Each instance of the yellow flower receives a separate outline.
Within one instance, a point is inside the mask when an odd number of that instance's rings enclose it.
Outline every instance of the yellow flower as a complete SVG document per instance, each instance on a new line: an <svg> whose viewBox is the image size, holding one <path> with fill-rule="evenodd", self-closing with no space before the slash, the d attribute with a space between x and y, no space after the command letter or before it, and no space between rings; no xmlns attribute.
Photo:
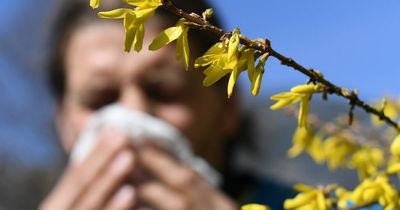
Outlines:
<svg viewBox="0 0 400 210"><path fill-rule="evenodd" d="M346 161L356 150L357 149L355 145L350 141L346 138L341 135L335 135L328 138L324 141L323 151L324 151L329 169L334 169L340 166L345 166Z"/></svg>
<svg viewBox="0 0 400 210"><path fill-rule="evenodd" d="M103 18L116 19L124 19L125 39L125 51L128 52L130 51L133 45L135 51L139 52L142 48L144 35L144 24L154 13L157 8L163 4L159 1L155 0L126 0L130 5L138 6L134 9L122 8L104 12L98 12L99 17Z"/></svg>
<svg viewBox="0 0 400 210"><path fill-rule="evenodd" d="M156 8L162 5L162 4L161 0L124 0L125 2L129 4L143 9L148 8Z"/></svg>
<svg viewBox="0 0 400 210"><path fill-rule="evenodd" d="M258 204L248 204L243 206L242 205L241 210L269 210L271 209L267 206Z"/></svg>
<svg viewBox="0 0 400 210"><path fill-rule="evenodd" d="M315 135L315 134L311 129L307 129L299 127L297 127L292 139L292 146L288 151L288 156L292 158L295 157L296 157L302 153L310 144Z"/></svg>
<svg viewBox="0 0 400 210"><path fill-rule="evenodd" d="M313 84L308 84L304 85L298 85L292 88L291 89L290 91L294 93L305 94L312 94L318 92L320 92L320 86L318 83L317 85Z"/></svg>
<svg viewBox="0 0 400 210"><path fill-rule="evenodd" d="M391 174L395 174L400 172L400 163L393 163L395 164L390 164L387 169L387 173Z"/></svg>
<svg viewBox="0 0 400 210"><path fill-rule="evenodd" d="M307 147L307 151L310 156L316 163L321 164L326 159L326 155L324 149L323 151L323 146L322 137L318 134L316 134L312 140L308 148Z"/></svg>
<svg viewBox="0 0 400 210"><path fill-rule="evenodd" d="M388 161L387 166L386 172L391 175L395 174L400 173L400 161L399 156L391 156Z"/></svg>
<svg viewBox="0 0 400 210"><path fill-rule="evenodd" d="M203 67L207 67L203 72L206 76L203 82L203 86L209 86L213 84L229 73L231 73L229 80L227 89L228 97L230 97L237 79L238 79L239 75L244 69L245 59L239 59L239 53L240 31L237 27L233 32L229 40L222 42L218 42L207 51L204 55L200 57L195 60L195 68Z"/></svg>
<svg viewBox="0 0 400 210"><path fill-rule="evenodd" d="M384 114L388 117L393 120L397 118L399 113L398 112L396 105L393 101L388 100L384 99L382 105L382 110ZM372 115L371 117L371 121L373 125L379 128L380 127L384 125L385 123L379 119L379 117L375 115Z"/></svg>
<svg viewBox="0 0 400 210"><path fill-rule="evenodd" d="M248 62L248 67L247 65L249 79L251 83L251 92L253 96L256 96L259 92L259 91L261 84L262 79L264 72L264 68L267 58L268 60L269 54L267 53L262 55L256 67L254 69L254 55L252 52L252 55L249 55ZM246 55L242 54L242 57Z"/></svg>
<svg viewBox="0 0 400 210"><path fill-rule="evenodd" d="M177 59L179 59L183 57L185 66L185 69L188 70L189 64L189 56L190 58L189 50L189 46L187 34L189 29L184 23L185 19L182 19L177 22L176 26L172 27L169 28L161 32L153 41L149 46L149 50L153 51L159 49L164 46L175 40L177 40L176 50L176 55Z"/></svg>
<svg viewBox="0 0 400 210"><path fill-rule="evenodd" d="M298 119L298 126L301 127L306 127L307 125L307 120L309 112L310 106L310 104L311 94L305 94L304 97L302 97L299 110Z"/></svg>
<svg viewBox="0 0 400 210"><path fill-rule="evenodd" d="M309 84L305 84L307 85L299 85L292 88L290 92L285 92L277 94L271 97L272 100L276 100L277 102L270 107L271 110L274 110L282 108L292 104L294 104L300 101L300 106L298 118L298 123L299 127L303 127L303 126L307 127L307 119L309 111L310 105L310 100L313 93L316 93L321 91L319 85Z"/></svg>
<svg viewBox="0 0 400 210"><path fill-rule="evenodd" d="M351 191L347 191L345 188L339 187L335 190L335 195L336 195L338 202L338 207L340 207L342 209L346 209L348 206L348 201L350 200L352 192Z"/></svg>
<svg viewBox="0 0 400 210"><path fill-rule="evenodd" d="M90 0L90 6L94 9L99 7L100 5L100 0Z"/></svg>
<svg viewBox="0 0 400 210"><path fill-rule="evenodd" d="M326 197L322 189L316 189L310 186L305 185L301 184L298 184L294 186L295 189L300 192L295 198L291 199L286 199L284 203L284 209L287 210L328 210L332 209L332 205L333 203L332 199Z"/></svg>
<svg viewBox="0 0 400 210"><path fill-rule="evenodd" d="M391 145L390 150L392 154L398 157L400 157L400 135L398 135L393 141Z"/></svg>
<svg viewBox="0 0 400 210"><path fill-rule="evenodd" d="M226 44L222 42L217 42L219 43L214 44L204 55L196 59L194 67L196 68L209 66L203 72L206 76L203 81L203 85L207 87L210 86L232 71L226 64L227 62L227 53L226 55L227 49Z"/></svg>
<svg viewBox="0 0 400 210"><path fill-rule="evenodd" d="M399 200L399 196L396 189L391 185L387 176L382 175L374 179L365 179L352 193L350 199L357 204L361 204L377 202L387 210L399 209L400 205Z"/></svg>
<svg viewBox="0 0 400 210"><path fill-rule="evenodd" d="M228 93L228 98L231 96L234 86L242 70L238 68L238 48L240 41L240 30L236 27L229 41L228 48L228 56L227 60L228 64L232 66L232 70L228 83L227 91Z"/></svg>
<svg viewBox="0 0 400 210"><path fill-rule="evenodd" d="M384 154L382 150L378 148L374 147L363 147L354 153L350 160L349 165L350 168L354 168L358 170L358 174L361 181L362 180L370 176L376 175L376 173L379 167L381 167L384 161Z"/></svg>
<svg viewBox="0 0 400 210"><path fill-rule="evenodd" d="M282 108L292 104L294 104L300 101L304 95L290 92L284 92L271 96L272 101L273 100L274 100L278 101L269 108L272 110L274 110Z"/></svg>

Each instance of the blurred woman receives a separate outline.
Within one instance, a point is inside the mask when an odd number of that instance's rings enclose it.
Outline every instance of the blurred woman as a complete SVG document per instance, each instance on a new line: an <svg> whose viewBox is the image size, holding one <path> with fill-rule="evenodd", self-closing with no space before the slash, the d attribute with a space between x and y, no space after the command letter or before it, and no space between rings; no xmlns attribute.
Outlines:
<svg viewBox="0 0 400 210"><path fill-rule="evenodd" d="M171 44L154 52L148 51L147 47L155 36L166 28L175 24L177 17L167 12L159 12L147 22L143 50L139 53L123 53L124 30L120 21L99 19L85 1L68 1L62 10L54 35L54 50L50 74L51 84L58 101L57 125L63 147L68 154L71 150L79 134L97 110L111 103L118 103L133 110L148 113L167 122L175 127L188 138L195 153L206 160L223 174L225 179L220 190L210 185L188 166L178 161L159 149L149 146L134 150L130 147L129 141L123 133L110 129L101 132L98 144L82 164L68 166L54 189L41 205L41 210L68 209L131 209L143 206L157 210L178 209L209 210L229 210L239 208L233 198L237 199L249 193L249 187L259 187L253 176L237 176L230 167L232 138L238 134L239 119L237 95L227 101L225 80L209 88L201 86L203 77L201 71L190 69L187 73L182 62L175 59L175 46ZM204 53L218 38L200 31L189 34L191 46L192 61ZM182 0L173 2L185 11L200 13L210 7L202 1L186 1ZM140 166L155 178L137 183L130 181L129 177ZM102 11L127 6L113 1L104 1ZM210 21L218 24L215 18Z"/></svg>

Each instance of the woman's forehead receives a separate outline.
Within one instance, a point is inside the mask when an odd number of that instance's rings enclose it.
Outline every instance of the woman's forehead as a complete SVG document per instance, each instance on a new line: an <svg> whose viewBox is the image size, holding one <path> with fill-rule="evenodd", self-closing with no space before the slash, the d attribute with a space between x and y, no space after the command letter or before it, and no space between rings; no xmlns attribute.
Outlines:
<svg viewBox="0 0 400 210"><path fill-rule="evenodd" d="M75 79L90 82L115 80L116 79L127 82L132 83L140 81L146 81L153 82L157 80L175 83L181 83L185 80L195 80L199 81L200 71L193 73L189 73L184 70L182 60L176 60L175 51L175 45L171 44L156 51L150 51L146 48L152 40L160 31L158 26L151 25L146 27L146 33L142 51L139 53L133 51L129 53L123 52L124 40L125 37L123 28L118 22L112 23L108 22L106 23L99 23L82 26L72 35L67 46L66 59L66 73L76 75Z"/></svg>

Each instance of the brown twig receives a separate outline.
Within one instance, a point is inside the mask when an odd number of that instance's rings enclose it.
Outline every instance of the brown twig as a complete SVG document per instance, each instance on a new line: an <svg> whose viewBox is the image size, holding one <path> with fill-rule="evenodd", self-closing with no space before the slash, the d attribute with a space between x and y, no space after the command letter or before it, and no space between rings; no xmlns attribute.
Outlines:
<svg viewBox="0 0 400 210"><path fill-rule="evenodd" d="M377 116L395 129L400 133L400 128L397 122L394 121L387 116L381 111L362 101L354 91L350 91L344 88L338 86L325 79L321 74L312 69L308 69L304 67L291 58L285 56L274 50L270 45L268 40L264 43L253 41L244 35L240 35L240 40L241 44L248 46L261 52L262 53L268 53L280 61L282 65L285 65L291 67L296 70L309 77L311 81L313 81L324 85L325 93L334 94L347 99L350 105L359 107L366 112ZM222 29L215 26L211 24L199 15L194 13L190 14L174 6L171 0L163 0L163 7L173 13L174 13L180 17L184 18L188 21L194 23L188 26L196 29L209 31L221 37L222 35L229 34Z"/></svg>

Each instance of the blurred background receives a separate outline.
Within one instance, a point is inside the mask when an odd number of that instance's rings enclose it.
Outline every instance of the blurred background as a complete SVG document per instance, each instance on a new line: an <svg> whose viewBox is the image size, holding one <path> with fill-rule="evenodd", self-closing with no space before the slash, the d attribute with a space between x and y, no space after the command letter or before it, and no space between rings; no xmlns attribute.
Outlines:
<svg viewBox="0 0 400 210"><path fill-rule="evenodd" d="M398 96L400 92L399 84L400 72L399 52L400 44L400 1L394 0L379 1L375 0L296 1L292 0L218 0L210 2L221 17L227 31L239 26L242 32L251 38L269 38L275 50L298 61L305 66L321 70L328 79L341 86L359 90L361 99L374 100L386 95ZM33 1L21 0L17 1L3 0L0 9L0 197L0 209L25 209L36 204L53 183L66 160L61 150L55 133L53 119L54 103L45 81L45 70L50 26L54 17L60 9L61 0L37 0ZM240 82L244 109L250 110L254 107L259 107L264 117L280 118L280 116L268 112L269 96L274 93L284 91L297 84L304 83L308 78L281 65L272 57L267 63L265 76L262 85L261 94L257 97L250 97L248 80L243 74ZM284 152L291 144L288 140L276 146L278 150L266 152L270 162L283 161ZM273 131L275 125L288 123L289 127L294 125L291 119L267 124L261 116L259 126L267 126L266 132ZM300 177L307 183L307 174L285 174L284 180L292 180ZM278 169L271 166L263 172L273 177L280 176ZM345 104L344 100L332 98L335 103ZM37 190L33 196L32 191L22 190L26 187ZM321 105L320 110L326 110L330 105ZM272 135L278 139L283 137L280 133ZM272 147L264 145L265 151ZM287 165L295 168L295 163Z"/></svg>

